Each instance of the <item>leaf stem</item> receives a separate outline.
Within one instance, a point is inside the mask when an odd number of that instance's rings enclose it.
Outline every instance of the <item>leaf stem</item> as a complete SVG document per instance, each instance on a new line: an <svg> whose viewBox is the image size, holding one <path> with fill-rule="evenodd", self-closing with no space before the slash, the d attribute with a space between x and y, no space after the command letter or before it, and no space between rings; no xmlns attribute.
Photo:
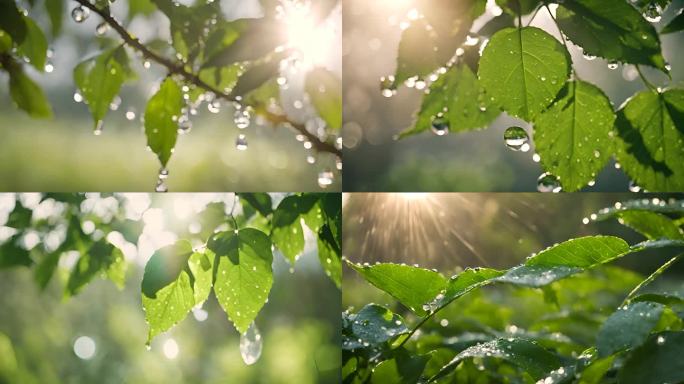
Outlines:
<svg viewBox="0 0 684 384"><path fill-rule="evenodd" d="M562 42L562 43L566 49L567 52L570 57L572 74L573 74L574 78L579 80L579 77L576 71L572 62L570 51L567 42L563 33L560 27L556 18L551 11L549 6L545 1L544 5L549 15L554 22L555 25L557 29Z"/></svg>
<svg viewBox="0 0 684 384"><path fill-rule="evenodd" d="M660 275L666 270L683 256L684 256L684 252L674 257L668 261L660 267L639 284L629 293L620 306L627 304L636 294L639 290L656 279Z"/></svg>
<svg viewBox="0 0 684 384"><path fill-rule="evenodd" d="M227 101L233 102L237 101L233 96L213 87L200 79L198 75L185 69L184 64L175 62L164 57L151 50L146 46L136 37L127 31L125 27L121 24L109 13L107 8L103 9L98 8L87 0L73 0L97 14L119 34L126 44L142 53L145 58L153 61L165 67L170 74L175 74L182 77L187 81L197 86L213 93L217 96ZM341 156L341 151L334 144L321 140L316 135L309 132L303 124L292 121L287 116L270 112L263 108L257 109L261 115L274 125L282 124L290 126L296 130L299 134L304 135L318 152L326 152Z"/></svg>
<svg viewBox="0 0 684 384"><path fill-rule="evenodd" d="M440 310L444 307L441 307L435 311L430 313L423 318L409 333L407 336L396 348L397 349L401 348L419 329L421 327Z"/></svg>
<svg viewBox="0 0 684 384"><path fill-rule="evenodd" d="M527 24L527 26L530 26L534 19L537 15L539 11L542 7L540 4L535 10Z"/></svg>
<svg viewBox="0 0 684 384"><path fill-rule="evenodd" d="M637 71L642 81L649 89L656 90L657 88L654 84L649 81L642 72L640 67L639 65L635 65Z"/></svg>

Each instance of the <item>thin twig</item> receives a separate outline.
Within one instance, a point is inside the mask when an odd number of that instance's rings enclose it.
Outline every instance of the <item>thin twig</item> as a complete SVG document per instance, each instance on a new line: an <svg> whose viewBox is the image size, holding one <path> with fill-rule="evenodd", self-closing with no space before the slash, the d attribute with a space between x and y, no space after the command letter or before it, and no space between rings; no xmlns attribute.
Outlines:
<svg viewBox="0 0 684 384"><path fill-rule="evenodd" d="M640 67L639 65L635 65L637 71L643 83L649 88L653 90L656 90L657 88L654 84L649 81L642 72Z"/></svg>
<svg viewBox="0 0 684 384"><path fill-rule="evenodd" d="M142 53L145 58L153 61L165 67L170 74L175 74L182 77L187 81L197 86L213 93L218 97L227 101L232 102L237 101L234 97L208 84L200 79L198 75L186 70L183 63L177 63L164 57L149 49L136 37L130 33L106 10L100 9L87 0L73 0L81 5L96 13L119 34L126 44ZM319 152L326 152L341 156L341 151L333 144L320 140L316 135L309 132L303 124L291 121L287 116L274 113L261 109L261 113L267 120L275 125L280 124L285 124L290 126L300 133L305 136L308 141L312 143L312 147Z"/></svg>

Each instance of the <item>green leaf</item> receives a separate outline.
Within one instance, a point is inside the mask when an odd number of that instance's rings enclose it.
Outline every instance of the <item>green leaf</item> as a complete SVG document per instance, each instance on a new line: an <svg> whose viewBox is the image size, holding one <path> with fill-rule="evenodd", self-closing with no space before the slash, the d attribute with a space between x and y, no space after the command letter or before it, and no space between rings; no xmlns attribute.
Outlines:
<svg viewBox="0 0 684 384"><path fill-rule="evenodd" d="M408 333L408 329L404 324L403 318L382 306L374 304L368 304L356 314L346 314L347 318L343 330L343 339L342 348L345 350L351 350L373 346L389 341L400 335Z"/></svg>
<svg viewBox="0 0 684 384"><path fill-rule="evenodd" d="M149 16L151 14L157 9L153 2L150 0L129 0L128 3L129 7L128 8L128 18L129 20L133 18L137 15Z"/></svg>
<svg viewBox="0 0 684 384"><path fill-rule="evenodd" d="M206 300L210 291L212 278L212 265L205 253L193 252L191 244L185 240L180 240L174 244L163 248L155 252L146 265L141 288L143 306L145 310L146 320L149 324L148 343L157 335L168 330L186 317L192 308Z"/></svg>
<svg viewBox="0 0 684 384"><path fill-rule="evenodd" d="M490 358L499 358L507 361L517 366L526 372L533 378L537 380L544 378L547 372L554 370L560 366L560 362L557 356L541 347L536 342L520 338L511 338L507 339L499 339L477 345L469 348L461 352L435 375L427 382L433 382L444 377L450 373L463 361L468 359L477 358L489 359Z"/></svg>
<svg viewBox="0 0 684 384"><path fill-rule="evenodd" d="M342 288L342 277L341 252L333 238L329 226L325 225L319 233L317 242L318 248L318 255L320 263L327 276L331 278L338 288Z"/></svg>
<svg viewBox="0 0 684 384"><path fill-rule="evenodd" d="M293 266L299 255L303 252L305 244L303 230L301 223L301 215L310 211L317 200L306 197L294 195L289 196L282 200L276 209L273 214L271 238L274 244L284 255Z"/></svg>
<svg viewBox="0 0 684 384"><path fill-rule="evenodd" d="M653 26L631 5L624 1L584 0L576 0L560 3L557 12L557 21L562 31L575 43L583 48L586 54L602 57L606 59L634 64L641 64L650 65L667 72L665 68L665 61L662 55L659 37Z"/></svg>
<svg viewBox="0 0 684 384"><path fill-rule="evenodd" d="M46 0L45 3L45 7L50 19L51 25L51 34L53 38L59 35L61 31L63 22L63 16L65 12L65 0ZM132 0L129 4L136 1Z"/></svg>
<svg viewBox="0 0 684 384"><path fill-rule="evenodd" d="M564 190L569 192L579 190L590 182L607 163L613 152L613 140L611 136L615 116L610 101L600 89L593 85L582 81L570 81L561 92L554 104L538 116L534 125L535 132L534 141L544 169L559 178Z"/></svg>
<svg viewBox="0 0 684 384"><path fill-rule="evenodd" d="M483 52L480 63L478 76L491 101L512 115L530 121L551 103L564 85L570 74L570 61L568 52L555 38L542 30L534 27L524 27L522 28L505 28L493 35Z"/></svg>
<svg viewBox="0 0 684 384"><path fill-rule="evenodd" d="M527 259L525 264L514 267L509 270L502 276L495 279L496 281L533 287L541 287L595 266L609 262L626 254L635 251L622 239L610 236L590 236L570 240L548 248Z"/></svg>
<svg viewBox="0 0 684 384"><path fill-rule="evenodd" d="M127 269L128 265L121 250L115 247L112 252L112 260L109 266L106 270L107 279L111 280L121 291L125 288L125 282Z"/></svg>
<svg viewBox="0 0 684 384"><path fill-rule="evenodd" d="M31 209L24 207L20 200L16 200L14 208L10 214L8 215L7 220L4 225L10 227L21 230L27 229L31 224L33 213Z"/></svg>
<svg viewBox="0 0 684 384"><path fill-rule="evenodd" d="M273 211L272 206L272 201L270 195L266 193L240 193L239 197L245 201L255 209L263 216L266 217L270 215Z"/></svg>
<svg viewBox="0 0 684 384"><path fill-rule="evenodd" d="M450 132L460 132L485 127L501 113L497 107L491 104L477 78L468 65L458 64L450 67L446 73L442 75L430 86L429 91L423 98L422 104L413 127L401 133L399 137L404 137L432 129L433 119L441 112L448 122Z"/></svg>
<svg viewBox="0 0 684 384"><path fill-rule="evenodd" d="M651 302L636 302L624 306L615 311L603 324L597 335L597 348L600 357L605 357L626 349L632 349L642 344L658 323L664 309L663 305Z"/></svg>
<svg viewBox="0 0 684 384"><path fill-rule="evenodd" d="M445 289L447 282L445 278L437 272L429 270L411 266L387 263L380 263L373 265L360 265L348 262L349 266L355 270L360 274L369 282L378 288L388 293L412 311L421 317L428 314L427 310L422 306L434 299L439 293Z"/></svg>
<svg viewBox="0 0 684 384"><path fill-rule="evenodd" d="M615 356L609 356L605 358L599 359L594 361L588 366L584 369L580 375L578 384L599 384L605 375L610 369L615 359Z"/></svg>
<svg viewBox="0 0 684 384"><path fill-rule="evenodd" d="M415 76L422 78L438 68L441 63L437 57L437 36L433 28L429 27L425 20L419 19L412 22L410 26L403 31L401 37L398 50L397 67L394 77L394 88L408 79Z"/></svg>
<svg viewBox="0 0 684 384"><path fill-rule="evenodd" d="M664 332L657 334L651 335L647 341L640 347L634 350L628 357L623 364L618 376L618 382L622 384L651 384L674 383L680 382L684 380L684 359L681 358L684 353L684 332Z"/></svg>
<svg viewBox="0 0 684 384"><path fill-rule="evenodd" d="M285 57L285 52L282 52L271 55L265 59L249 66L241 75L230 93L231 97L236 97L238 96L245 97L271 81L277 78L280 72L280 60Z"/></svg>
<svg viewBox="0 0 684 384"><path fill-rule="evenodd" d="M25 38L27 33L27 27L23 16L16 7L16 3L12 0L0 0L0 29L1 29L8 33L16 44L21 44Z"/></svg>
<svg viewBox="0 0 684 384"><path fill-rule="evenodd" d="M10 67L9 71L10 77L10 93L13 100L17 107L27 112L31 117L38 118L48 118L52 117L52 109L44 94L42 89L29 78L23 71L21 67Z"/></svg>
<svg viewBox="0 0 684 384"><path fill-rule="evenodd" d="M24 17L24 19L27 29L26 39L21 43L18 48L19 52L28 59L31 65L35 67L38 71L42 72L44 71L47 55L48 44L44 34L37 24L29 17Z"/></svg>
<svg viewBox="0 0 684 384"><path fill-rule="evenodd" d="M215 67L203 69L199 72L199 78L206 83L215 89L220 90L229 94L237 83L239 76L243 73L243 69L242 65L236 64L225 67Z"/></svg>
<svg viewBox="0 0 684 384"><path fill-rule="evenodd" d="M80 292L84 286L88 284L94 277L101 273L106 272L109 267L117 261L117 255L114 253L115 247L103 239L92 244L86 253L82 254L70 274L67 283L65 293L66 296L73 296Z"/></svg>
<svg viewBox="0 0 684 384"><path fill-rule="evenodd" d="M434 310L445 306L462 296L475 289L490 283L496 278L504 274L504 272L486 268L468 268L462 272L451 277L447 284L445 292L438 295L429 305Z"/></svg>
<svg viewBox="0 0 684 384"><path fill-rule="evenodd" d="M177 119L181 114L181 110L183 106L183 97L181 89L172 78L167 77L161 85L159 90L148 102L145 112L144 123L147 140L148 145L157 156L162 166L166 166L171 156L178 134L178 126Z"/></svg>
<svg viewBox="0 0 684 384"><path fill-rule="evenodd" d="M616 127L618 132L617 149L617 158L625 172L640 186L651 191L680 191L684 189L684 146L680 144L684 141L684 90L672 89L662 93L652 90L648 90L638 93L626 102L617 113Z"/></svg>
<svg viewBox="0 0 684 384"><path fill-rule="evenodd" d="M622 224L631 228L640 233L649 239L654 240L662 238L677 239L684 239L681 231L677 225L668 217L662 214L655 212L631 210L624 210L626 211L616 212L616 216L620 219Z"/></svg>
<svg viewBox="0 0 684 384"><path fill-rule="evenodd" d="M95 129L101 129L103 119L109 110L111 103L118 94L126 78L124 68L116 58L114 53L121 48L116 48L104 52L98 56L84 61L77 65L74 69L74 80L89 108L93 117ZM125 53L122 48L121 51Z"/></svg>
<svg viewBox="0 0 684 384"><path fill-rule="evenodd" d="M677 32L684 30L684 13L680 12L677 16L670 21L661 31L660 33L663 34L667 34Z"/></svg>
<svg viewBox="0 0 684 384"><path fill-rule="evenodd" d="M9 268L17 266L29 266L33 264L33 260L31 259L29 251L19 246L17 243L20 235L14 235L5 241L0 247L0 269Z"/></svg>
<svg viewBox="0 0 684 384"><path fill-rule="evenodd" d="M260 231L252 228L244 228L236 232L230 231L216 234L208 243L208 247L216 254L218 263L215 273L214 293L220 304L239 332L244 334L267 300L273 281L271 243L267 235Z"/></svg>
<svg viewBox="0 0 684 384"><path fill-rule="evenodd" d="M313 105L316 109L319 115L327 124L331 129L336 131L340 129L342 124L342 84L340 78L331 72L324 68L315 68L306 74L305 88L307 93L310 97Z"/></svg>
<svg viewBox="0 0 684 384"><path fill-rule="evenodd" d="M373 384L393 384L414 383L418 382L428 362L432 356L430 354L413 356L401 349L393 359L383 361L374 368L370 383Z"/></svg>
<svg viewBox="0 0 684 384"><path fill-rule="evenodd" d="M539 6L541 2L538 0L496 0L497 4L505 8L515 14L525 15L535 10Z"/></svg>

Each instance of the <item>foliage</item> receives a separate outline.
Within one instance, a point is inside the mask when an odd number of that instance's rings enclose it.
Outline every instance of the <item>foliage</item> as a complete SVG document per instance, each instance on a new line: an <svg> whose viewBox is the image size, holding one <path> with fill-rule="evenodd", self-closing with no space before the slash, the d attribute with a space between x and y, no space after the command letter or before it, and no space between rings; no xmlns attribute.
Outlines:
<svg viewBox="0 0 684 384"><path fill-rule="evenodd" d="M343 313L343 383L385 382L400 383L496 382L513 383L653 383L684 381L680 367L681 340L684 334L684 297L656 290L650 284L683 256L675 255L646 278L624 269L607 265L623 257L650 249L665 252L683 248L684 202L654 199L617 203L590 216L593 221L616 219L644 236L646 241L630 245L619 237L598 235L571 239L552 246L528 257L523 263L506 270L483 268L466 269L447 279L437 271L393 263L359 264L346 260L347 264L365 280L397 301L396 305L369 304L357 312L350 309Z"/></svg>
<svg viewBox="0 0 684 384"><path fill-rule="evenodd" d="M94 134L101 135L108 110L118 108L121 88L138 80L138 74L134 64L142 63L144 69L156 64L167 74L148 101L143 118L148 148L157 155L161 166L157 191L165 191L166 167L174 151L178 135L188 132L200 107L206 105L210 112L217 113L223 102L233 109L235 125L240 129L248 128L254 115L270 125L291 127L306 149L341 157L339 135L341 124L341 79L328 69L325 61L308 57L306 42L287 40L289 17L306 18L313 30L308 32L327 36L325 20L339 1L333 0L301 5L286 1L262 0L264 17L229 20L220 1L198 0L188 5L169 0L133 0L113 2L98 0L77 0L74 9L67 10L66 0L35 1L1 0L0 5L0 69L8 74L10 95L16 106L36 118L49 118L53 115L51 106L41 88L31 77L26 69L29 64L38 72L51 72L54 68L50 59L55 52L47 47L64 33L63 20L67 14L78 24L90 18L100 18L93 37L100 49L75 66L73 76L78 92L74 99L86 103L93 118ZM145 41L139 39L125 27L140 18L150 22L158 16L168 20L169 29ZM306 84L298 91L296 108L310 111L288 116L292 101L279 97L290 79L300 76ZM237 150L247 149L246 135L243 130L236 141ZM122 19L120 14L125 8L129 11ZM328 178L331 170L323 170ZM322 189L331 183L322 182Z"/></svg>
<svg viewBox="0 0 684 384"><path fill-rule="evenodd" d="M652 191L680 191L684 185L682 112L684 107L681 91L674 84L664 88L653 86L641 73L641 66L653 67L670 77L670 67L662 55L661 34L680 32L682 28L681 3L670 6L677 15L659 33L651 23L660 20L671 1L585 0L568 0L553 5L541 0L498 0L495 7L487 6L490 16L484 15L486 0L451 2L439 0L422 0L410 15L399 44L396 74L381 80L382 95L392 96L401 84L426 91L414 125L399 135L405 137L431 130L441 136L450 131L460 132L484 128L503 112L532 124L538 158L547 178L540 177L540 190L574 191L593 184L599 171L614 157L637 186ZM617 68L618 63L635 66L647 88L632 97L616 110L601 89L579 77L575 71L568 48L570 42L581 48L588 61L599 57L608 61L610 68ZM539 13L550 13L557 29L550 31L530 26ZM525 133L515 140L504 139L510 148L525 151L529 150L528 135ZM472 27L476 20L486 22L478 31ZM559 182L559 188L547 186ZM561 32L557 39L552 33Z"/></svg>
<svg viewBox="0 0 684 384"><path fill-rule="evenodd" d="M302 194L286 196L275 208L270 194L237 194L231 204L223 201L210 202L197 215L194 229L180 226L175 229L179 241L157 249L146 262L141 284L142 304L149 327L148 343L157 335L168 330L184 319L193 308L201 306L212 292L238 331L243 335L253 322L268 299L273 281L273 266L274 250L285 251L282 246L303 233L301 225L298 235L290 232L275 239L276 215L289 215L297 222L304 221L314 235L322 269L339 288L341 274L339 225L341 218L341 203L339 194ZM127 217L125 205L131 203L126 196L116 194L103 198L86 194L44 194L35 209L26 208L18 197L4 227L12 234L0 245L0 268L25 267L32 268L37 284L43 289L65 264L70 264L64 291L65 298L76 295L98 276L111 280L122 289L126 282L127 261L125 254L130 246L149 234L144 231L143 219L134 220ZM294 209L289 201L307 201L307 209ZM298 254L304 252L304 236L302 239ZM180 201L187 207L191 207L191 201ZM296 258L288 259L294 269ZM45 210L53 212L46 217Z"/></svg>

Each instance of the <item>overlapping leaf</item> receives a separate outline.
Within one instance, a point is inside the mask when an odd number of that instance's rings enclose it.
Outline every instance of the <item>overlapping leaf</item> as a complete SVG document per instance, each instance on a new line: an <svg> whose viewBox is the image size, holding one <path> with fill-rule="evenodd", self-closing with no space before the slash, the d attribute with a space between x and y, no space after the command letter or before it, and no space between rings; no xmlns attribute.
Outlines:
<svg viewBox="0 0 684 384"><path fill-rule="evenodd" d="M180 116L183 105L183 97L181 89L175 81L169 76L162 83L157 93L148 101L145 113L145 120L144 124L148 145L157 156L163 167L166 166L171 156L178 134L178 117Z"/></svg>

